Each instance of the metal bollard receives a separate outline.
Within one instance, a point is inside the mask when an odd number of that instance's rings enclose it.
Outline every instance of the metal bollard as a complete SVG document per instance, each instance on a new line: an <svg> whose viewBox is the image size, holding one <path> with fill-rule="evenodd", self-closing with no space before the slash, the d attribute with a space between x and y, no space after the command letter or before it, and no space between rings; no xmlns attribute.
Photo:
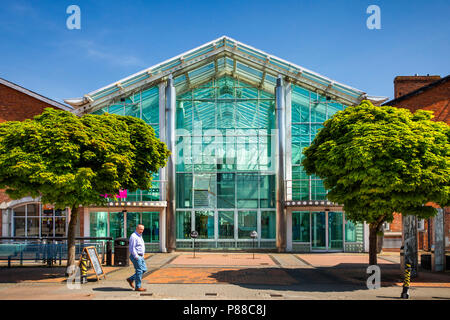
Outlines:
<svg viewBox="0 0 450 320"><path fill-rule="evenodd" d="M409 295L410 279L411 273L412 267L411 269L411 264L407 263L405 266L405 273L404 278L403 289L401 294L401 298L405 299L409 299Z"/></svg>
<svg viewBox="0 0 450 320"><path fill-rule="evenodd" d="M87 257L85 252L82 253L80 260L80 280L81 284L87 283Z"/></svg>

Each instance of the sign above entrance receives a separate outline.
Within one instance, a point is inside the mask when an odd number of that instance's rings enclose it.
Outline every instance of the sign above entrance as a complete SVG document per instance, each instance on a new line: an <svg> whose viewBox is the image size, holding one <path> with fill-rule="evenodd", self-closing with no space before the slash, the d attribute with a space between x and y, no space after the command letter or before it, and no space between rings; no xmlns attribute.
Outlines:
<svg viewBox="0 0 450 320"><path fill-rule="evenodd" d="M314 206L325 206L323 205L330 206L342 206L342 205L334 203L335 202L325 201L321 200L323 201L289 201L285 202L285 205L288 206L299 206L303 205Z"/></svg>
<svg viewBox="0 0 450 320"><path fill-rule="evenodd" d="M109 201L108 206L113 207L123 207L127 206L140 207L165 207L167 206L167 202L165 201L148 201L144 202L110 202Z"/></svg>

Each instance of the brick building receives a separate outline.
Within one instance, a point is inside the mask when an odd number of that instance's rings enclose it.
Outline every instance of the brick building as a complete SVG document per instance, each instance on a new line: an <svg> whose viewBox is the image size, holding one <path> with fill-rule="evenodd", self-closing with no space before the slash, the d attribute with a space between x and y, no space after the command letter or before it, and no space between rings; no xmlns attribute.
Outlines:
<svg viewBox="0 0 450 320"><path fill-rule="evenodd" d="M0 78L0 122L11 121L20 121L31 118L42 113L46 107L71 111L72 107L65 105L43 96L4 79ZM26 198L17 200L11 200L3 190L0 190L0 235L9 236L11 233L11 214L13 206L18 213L17 224L18 228L25 230L25 225L30 226L30 234L36 235L43 230L42 225L43 221L47 224L51 222L53 228L53 221L49 217L43 218L43 212L49 212L51 209L41 205L37 199ZM26 235L25 231L15 230L17 235ZM56 221L61 225L61 230L63 227L60 220Z"/></svg>
<svg viewBox="0 0 450 320"><path fill-rule="evenodd" d="M410 109L413 113L419 109L434 111L434 121L443 121L450 125L450 111L449 107L450 95L450 75L442 78L436 75L430 76L431 75L423 76L416 75L414 76L397 76L394 80L394 99L383 104L384 105ZM384 251L399 251L402 241L402 218L400 214L395 214L393 222L385 225L385 234L383 248ZM433 228L432 219L418 221L418 249L428 251L433 244L432 233L433 235ZM445 216L445 248L450 251L450 208L444 208ZM432 205L437 208L438 206Z"/></svg>

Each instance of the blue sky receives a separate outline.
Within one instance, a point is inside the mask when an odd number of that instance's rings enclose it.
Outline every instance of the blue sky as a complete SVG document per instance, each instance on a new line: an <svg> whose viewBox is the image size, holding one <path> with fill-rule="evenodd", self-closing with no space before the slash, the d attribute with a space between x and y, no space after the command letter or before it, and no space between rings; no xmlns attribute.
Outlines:
<svg viewBox="0 0 450 320"><path fill-rule="evenodd" d="M399 0L381 1L374 0L258 1L243 0L213 1L108 1L96 0L48 1L0 1L0 77L4 78L60 102L66 98L78 97L188 50L225 35L338 81L374 95L393 97L393 78L398 75L429 74L445 76L450 73L450 1ZM81 30L68 30L66 26L68 15L65 10L72 3L81 8ZM381 30L370 30L366 27L367 7L373 4L381 8Z"/></svg>

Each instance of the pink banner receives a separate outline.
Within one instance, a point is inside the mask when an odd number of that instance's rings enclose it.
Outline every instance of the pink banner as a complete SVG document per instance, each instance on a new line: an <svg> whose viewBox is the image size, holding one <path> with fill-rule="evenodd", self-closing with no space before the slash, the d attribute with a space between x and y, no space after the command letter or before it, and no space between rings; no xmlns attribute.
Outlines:
<svg viewBox="0 0 450 320"><path fill-rule="evenodd" d="M118 196L116 193L116 198L123 199L127 198L127 190L121 190L120 188ZM101 194L100 196L104 197L105 198L109 198L109 195L107 194Z"/></svg>

